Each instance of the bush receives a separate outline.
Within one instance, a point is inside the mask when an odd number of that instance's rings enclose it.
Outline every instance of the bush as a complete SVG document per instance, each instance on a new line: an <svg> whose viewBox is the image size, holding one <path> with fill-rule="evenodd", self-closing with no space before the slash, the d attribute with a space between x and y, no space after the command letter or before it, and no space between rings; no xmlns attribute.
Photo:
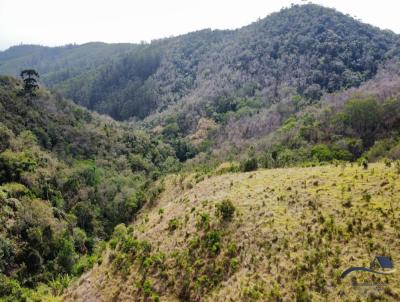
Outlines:
<svg viewBox="0 0 400 302"><path fill-rule="evenodd" d="M366 191L364 193L363 191L362 199L368 203L371 201L372 197L370 193Z"/></svg>
<svg viewBox="0 0 400 302"><path fill-rule="evenodd" d="M362 165L363 169L366 169L364 170L368 169L368 159L366 158L362 158L361 160L360 158L360 162L359 160L361 167Z"/></svg>
<svg viewBox="0 0 400 302"><path fill-rule="evenodd" d="M6 149L10 147L10 142L13 137L14 137L13 132L1 123L0 124L0 152L2 152L6 150Z"/></svg>
<svg viewBox="0 0 400 302"><path fill-rule="evenodd" d="M257 159L253 157L253 158L248 159L242 162L241 165L241 171L246 172L254 171L258 169L258 164Z"/></svg>
<svg viewBox="0 0 400 302"><path fill-rule="evenodd" d="M221 163L215 170L216 174L221 175L221 174L239 172L240 170L240 166L238 163L234 162L223 162L225 163Z"/></svg>
<svg viewBox="0 0 400 302"><path fill-rule="evenodd" d="M366 152L366 157L372 161L375 161L387 155L389 151L392 147L393 145L393 141L389 140L379 140L381 141L376 141L372 147Z"/></svg>
<svg viewBox="0 0 400 302"><path fill-rule="evenodd" d="M307 302L312 301L311 297L305 285L303 280L300 280L296 285L296 301L301 302Z"/></svg>
<svg viewBox="0 0 400 302"><path fill-rule="evenodd" d="M0 154L0 182L16 182L20 181L23 172L32 172L36 166L36 162L31 155L24 152L12 152L11 150L7 150Z"/></svg>
<svg viewBox="0 0 400 302"><path fill-rule="evenodd" d="M233 216L236 209L235 208L231 201L227 199L216 205L216 213L219 218L220 216L220 219L226 221L231 220Z"/></svg>
<svg viewBox="0 0 400 302"><path fill-rule="evenodd" d="M61 272L70 273L71 273L76 260L77 256L75 253L74 247L72 241L68 239L63 239L60 246L59 251L57 258L57 262L61 268Z"/></svg>
<svg viewBox="0 0 400 302"><path fill-rule="evenodd" d="M327 145L323 144L318 144L320 145L317 145L312 148L311 155L319 161L321 162L325 162L333 160L334 156L333 152L331 150Z"/></svg>
<svg viewBox="0 0 400 302"><path fill-rule="evenodd" d="M221 244L221 233L217 230L213 230L208 232L207 232L204 239L204 246L211 252L215 254L218 254L220 250Z"/></svg>
<svg viewBox="0 0 400 302"><path fill-rule="evenodd" d="M237 258L232 258L230 261L230 268L232 271L236 271L238 267L239 263Z"/></svg>
<svg viewBox="0 0 400 302"><path fill-rule="evenodd" d="M175 218L171 219L170 219L168 223L168 230L172 232L173 231L174 231L179 228L179 220Z"/></svg>
<svg viewBox="0 0 400 302"><path fill-rule="evenodd" d="M133 172L139 172L143 171L147 173L151 170L151 164L145 159L144 159L142 155L138 154L133 154L129 156L129 161L131 168Z"/></svg>
<svg viewBox="0 0 400 302"><path fill-rule="evenodd" d="M346 123L351 127L353 131L361 137L367 147L373 145L375 130L378 128L381 121L381 109L378 104L374 99L355 99L347 102L345 106Z"/></svg>
<svg viewBox="0 0 400 302"><path fill-rule="evenodd" d="M2 273L6 271L8 267L13 265L15 252L15 248L11 241L6 238L4 238L0 234L0 273Z"/></svg>

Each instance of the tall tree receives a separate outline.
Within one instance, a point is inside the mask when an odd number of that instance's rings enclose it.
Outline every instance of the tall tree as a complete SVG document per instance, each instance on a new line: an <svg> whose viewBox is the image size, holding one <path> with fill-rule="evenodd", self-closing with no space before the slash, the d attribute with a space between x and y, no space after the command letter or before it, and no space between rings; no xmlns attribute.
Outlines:
<svg viewBox="0 0 400 302"><path fill-rule="evenodd" d="M24 83L24 91L25 93L31 95L29 96L34 96L35 94L35 90L39 88L38 81L39 75L37 71L33 69L28 69L21 71L20 75Z"/></svg>

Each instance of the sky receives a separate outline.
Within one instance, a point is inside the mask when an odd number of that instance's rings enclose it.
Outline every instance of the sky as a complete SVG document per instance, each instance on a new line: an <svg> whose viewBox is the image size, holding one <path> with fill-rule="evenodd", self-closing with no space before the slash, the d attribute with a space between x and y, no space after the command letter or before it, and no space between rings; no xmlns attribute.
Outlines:
<svg viewBox="0 0 400 302"><path fill-rule="evenodd" d="M0 51L17 44L37 44L51 46L55 46L75 43L80 44L93 41L99 41L112 43L119 42L130 42L134 43L172 36L206 28L217 29L234 29L251 23L255 21L294 3L307 3L306 1L296 0L151 0L36 0L0 0ZM400 1L396 0L363 1L359 0L314 0L313 3L335 8L364 22L400 33L400 23L399 19Z"/></svg>

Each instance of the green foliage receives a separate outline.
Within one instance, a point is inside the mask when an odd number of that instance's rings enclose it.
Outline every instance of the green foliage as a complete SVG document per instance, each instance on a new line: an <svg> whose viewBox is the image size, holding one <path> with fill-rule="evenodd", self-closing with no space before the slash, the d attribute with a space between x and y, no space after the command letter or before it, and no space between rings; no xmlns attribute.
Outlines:
<svg viewBox="0 0 400 302"><path fill-rule="evenodd" d="M388 155L395 142L393 140L389 139L384 139L386 140L380 140L375 142L373 146L369 149L365 155L369 160L375 161L384 157Z"/></svg>
<svg viewBox="0 0 400 302"><path fill-rule="evenodd" d="M216 213L219 218L224 221L228 221L232 219L236 209L230 200L223 200L222 202L216 205Z"/></svg>
<svg viewBox="0 0 400 302"><path fill-rule="evenodd" d="M16 182L20 181L22 176L24 172L32 172L35 168L37 164L34 158L32 158L32 154L28 154L25 152L12 152L11 150L7 150L0 154L0 182Z"/></svg>
<svg viewBox="0 0 400 302"><path fill-rule="evenodd" d="M323 144L321 144L313 147L311 152L312 156L316 158L317 160L322 162L325 161L331 161L334 157L333 153L329 148L329 147Z"/></svg>
<svg viewBox="0 0 400 302"><path fill-rule="evenodd" d="M296 285L296 301L301 302L307 302L312 301L312 299L310 295L306 286L305 285L303 280L300 280Z"/></svg>
<svg viewBox="0 0 400 302"><path fill-rule="evenodd" d="M366 191L364 192L363 193L362 198L365 202L369 203L371 201L372 197L370 193Z"/></svg>
<svg viewBox="0 0 400 302"><path fill-rule="evenodd" d="M4 151L10 147L10 142L11 140L14 136L13 132L1 123L0 124L0 153Z"/></svg>
<svg viewBox="0 0 400 302"><path fill-rule="evenodd" d="M36 91L39 87L38 82L39 75L37 71L33 69L28 69L21 71L20 76L22 79L24 83L24 92L25 94L29 94L31 96L35 96L35 89Z"/></svg>
<svg viewBox="0 0 400 302"><path fill-rule="evenodd" d="M350 125L353 130L361 137L366 145L370 146L373 142L375 133L382 118L380 106L378 104L375 99L357 99L355 100L351 100L347 102L344 109L344 113L346 114L346 118L345 122Z"/></svg>
<svg viewBox="0 0 400 302"><path fill-rule="evenodd" d="M58 265L62 268L62 272L69 273L71 273L74 265L76 261L77 255L76 255L72 240L68 239L62 239L60 243L59 251L57 257L57 261Z"/></svg>
<svg viewBox="0 0 400 302"><path fill-rule="evenodd" d="M174 218L172 219L170 219L168 223L168 229L172 232L179 228L179 226L180 224L178 219Z"/></svg>
<svg viewBox="0 0 400 302"><path fill-rule="evenodd" d="M216 230L211 230L206 233L204 239L204 246L211 252L215 254L218 254L220 250L221 246L221 235L220 231Z"/></svg>
<svg viewBox="0 0 400 302"><path fill-rule="evenodd" d="M19 94L20 82L10 78L0 77L0 135L2 139L0 146L0 271L6 276L4 297L10 297L11 301L24 301L29 298L35 301L42 301L46 295L61 294L71 279L89 269L101 261L102 251L98 249L99 242L110 238L115 226L124 223L129 223L144 204L161 192L161 186L153 186L153 181L167 171L179 169L178 160L174 155L174 149L158 138L94 115L47 91L39 89L35 101L28 105L24 97ZM149 246L130 239L122 241L125 250L140 249L145 256ZM123 266L128 264L124 259Z"/></svg>
<svg viewBox="0 0 400 302"><path fill-rule="evenodd" d="M54 279L49 282L49 286L51 289L53 293L53 294L58 296L62 294L65 289L69 286L73 279L70 275L66 274L62 274L64 275L59 275Z"/></svg>
<svg viewBox="0 0 400 302"><path fill-rule="evenodd" d="M254 157L247 159L242 162L241 163L241 171L246 172L254 171L258 169L258 163L256 158Z"/></svg>
<svg viewBox="0 0 400 302"><path fill-rule="evenodd" d="M210 215L207 213L200 213L199 216L196 226L200 229L207 230L210 228Z"/></svg>
<svg viewBox="0 0 400 302"><path fill-rule="evenodd" d="M396 35L359 22L334 10L311 4L293 6L236 31L219 31L203 30L172 38L156 40L148 44L115 44L91 43L52 48L30 45L12 47L0 55L0 72L4 74L16 74L25 66L30 65L39 71L43 80L49 87L56 88L80 104L118 119L143 118L157 111L161 111L191 95L195 95L198 100L191 109L172 107L190 115L185 122L193 127L192 116L201 110L220 123L226 123L234 114L238 117L254 113L263 105L268 105L287 96L289 90L293 96L300 96L307 104L320 99L323 92L331 92L359 85L376 74L378 65L385 61L387 52L394 47L397 41ZM235 73L235 81L225 77ZM226 61L219 58L231 58Z"/></svg>
<svg viewBox="0 0 400 302"><path fill-rule="evenodd" d="M24 293L18 281L8 278L4 275L0 273L0 296L4 302L25 301Z"/></svg>
<svg viewBox="0 0 400 302"><path fill-rule="evenodd" d="M4 237L0 235L0 274L1 274L8 271L8 268L13 266L14 264L14 258L16 253L15 248L15 247L11 241Z"/></svg>

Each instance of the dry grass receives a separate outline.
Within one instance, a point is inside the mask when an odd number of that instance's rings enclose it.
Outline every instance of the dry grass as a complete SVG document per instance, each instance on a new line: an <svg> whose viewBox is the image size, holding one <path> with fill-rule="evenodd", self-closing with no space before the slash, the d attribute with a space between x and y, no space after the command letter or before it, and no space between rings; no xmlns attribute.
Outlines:
<svg viewBox="0 0 400 302"><path fill-rule="evenodd" d="M178 290L184 279L169 256L188 247L188 239L202 232L196 226L200 212L211 216L211 227L222 230L224 244L220 254L224 254L228 243L235 242L238 247L238 266L234 272L230 271L216 284L208 288L194 299L204 301L280 301L291 301L299 299L295 289L303 282L312 301L362 301L379 297L385 301L398 301L400 297L400 277L398 273L388 278L389 283L387 287L358 289L350 286L350 277L341 282L338 277L347 267L368 265L375 255L391 255L396 266L400 264L400 224L399 219L400 177L394 168L377 162L365 170L355 165L263 170L255 172L228 174L207 178L196 184L196 175L182 176L170 176L165 183L166 189L155 205L146 207L133 224L134 233L137 239L150 241L154 251L161 251L167 255L166 277L160 278L158 273L148 274L147 278L162 301L179 301ZM140 268L134 263L127 274L112 271L111 264L106 261L74 284L65 296L65 301L144 301L143 295L137 285ZM235 218L229 222L220 222L215 215L215 205L225 199L230 199L236 208ZM173 231L168 227L171 219L179 221L179 227Z"/></svg>

